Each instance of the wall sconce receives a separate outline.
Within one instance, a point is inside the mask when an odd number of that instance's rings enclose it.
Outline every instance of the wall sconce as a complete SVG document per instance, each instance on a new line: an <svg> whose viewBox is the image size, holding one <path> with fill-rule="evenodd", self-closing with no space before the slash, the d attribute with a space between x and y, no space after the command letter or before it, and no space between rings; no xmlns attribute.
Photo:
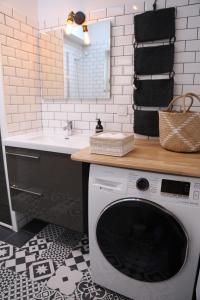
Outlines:
<svg viewBox="0 0 200 300"><path fill-rule="evenodd" d="M88 31L88 27L86 23L85 25L86 18L85 14L83 12L79 11L76 13L75 14L72 10L69 14L67 19L65 23L66 24L65 31L67 35L70 35L72 33L72 29L73 23L76 23L78 25L82 25L84 36L84 44L89 45L90 43L90 39Z"/></svg>

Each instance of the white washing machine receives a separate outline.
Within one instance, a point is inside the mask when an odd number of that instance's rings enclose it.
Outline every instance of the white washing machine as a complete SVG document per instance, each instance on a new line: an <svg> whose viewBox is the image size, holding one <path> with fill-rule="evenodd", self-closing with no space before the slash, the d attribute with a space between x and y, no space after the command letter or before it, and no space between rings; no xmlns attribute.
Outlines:
<svg viewBox="0 0 200 300"><path fill-rule="evenodd" d="M198 277L196 291L196 300L200 300L200 275L199 273Z"/></svg>
<svg viewBox="0 0 200 300"><path fill-rule="evenodd" d="M200 251L200 179L194 178L132 170L122 169L95 165L91 165L89 183L89 237L92 279L98 284L135 300L191 300L192 296Z"/></svg>

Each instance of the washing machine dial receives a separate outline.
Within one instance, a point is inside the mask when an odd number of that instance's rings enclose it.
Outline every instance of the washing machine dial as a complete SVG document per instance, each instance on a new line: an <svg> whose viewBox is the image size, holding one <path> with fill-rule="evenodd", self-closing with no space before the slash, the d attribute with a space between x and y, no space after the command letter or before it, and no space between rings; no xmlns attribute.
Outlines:
<svg viewBox="0 0 200 300"><path fill-rule="evenodd" d="M136 186L139 190L144 191L148 190L149 188L149 181L145 178L139 178L136 183Z"/></svg>

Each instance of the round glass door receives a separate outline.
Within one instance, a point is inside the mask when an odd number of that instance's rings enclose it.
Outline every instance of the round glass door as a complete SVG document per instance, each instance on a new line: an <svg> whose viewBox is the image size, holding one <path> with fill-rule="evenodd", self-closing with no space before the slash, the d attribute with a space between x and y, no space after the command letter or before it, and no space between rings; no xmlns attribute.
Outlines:
<svg viewBox="0 0 200 300"><path fill-rule="evenodd" d="M103 254L109 263L120 272L136 280L148 282L158 282L166 280L177 274L184 264L187 256L188 244L187 234L179 221L169 212L160 206L146 200L140 199L130 198L120 200L108 206L101 215L98 221L96 230L97 242Z"/></svg>

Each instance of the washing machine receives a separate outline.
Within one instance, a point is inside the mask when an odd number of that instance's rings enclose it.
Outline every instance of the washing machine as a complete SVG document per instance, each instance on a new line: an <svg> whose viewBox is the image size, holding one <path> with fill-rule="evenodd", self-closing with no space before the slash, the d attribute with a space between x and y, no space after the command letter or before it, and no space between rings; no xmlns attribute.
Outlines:
<svg viewBox="0 0 200 300"><path fill-rule="evenodd" d="M200 179L180 176L102 166L98 165L91 165L89 181L89 238L92 280L98 284L134 300L191 300L193 292L200 250Z"/></svg>

